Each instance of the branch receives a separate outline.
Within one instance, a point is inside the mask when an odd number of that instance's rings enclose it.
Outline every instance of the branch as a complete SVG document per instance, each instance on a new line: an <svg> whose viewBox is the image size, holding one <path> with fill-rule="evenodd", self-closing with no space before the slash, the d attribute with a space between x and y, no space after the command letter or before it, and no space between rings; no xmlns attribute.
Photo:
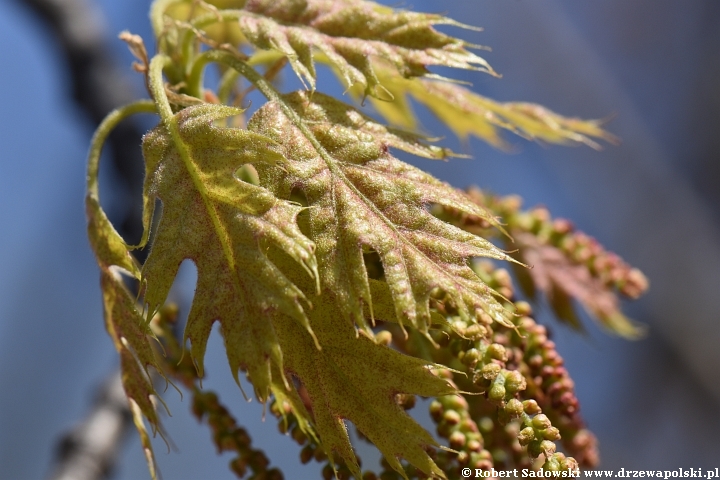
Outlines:
<svg viewBox="0 0 720 480"><path fill-rule="evenodd" d="M23 4L31 8L46 24L55 35L64 55L71 77L72 97L94 125L98 125L106 115L116 108L129 103L137 98L135 92L123 71L118 68L114 61L114 56L109 46L102 11L90 0L18 0ZM136 122L124 122L110 135L109 146L118 186L123 192L121 220L118 224L121 235L133 244L141 236L141 196L133 193L140 192L143 178L143 165L139 143L144 131ZM137 256L146 256L141 250Z"/></svg>
<svg viewBox="0 0 720 480"><path fill-rule="evenodd" d="M84 420L60 440L56 456L56 466L50 478L52 480L95 480L108 477L114 467L120 446L132 427L132 417L121 381L120 371L117 371L107 380L100 389L91 411Z"/></svg>
<svg viewBox="0 0 720 480"><path fill-rule="evenodd" d="M19 0L42 19L54 34L60 46L70 73L73 99L95 126L111 111L134 100L136 96L123 72L115 65L105 32L106 23L99 8L90 0ZM96 394L96 399L90 412L74 429L59 439L55 464L50 478L54 480L95 480L107 477L112 470L123 442L132 426L132 417L118 370L107 379ZM140 191L143 178L143 164L139 145L143 130L136 122L126 121L117 126L110 135L108 142L115 175L115 184L124 192L118 232L131 243L142 235L142 196L132 194ZM142 261L146 253L141 250L134 253Z"/></svg>

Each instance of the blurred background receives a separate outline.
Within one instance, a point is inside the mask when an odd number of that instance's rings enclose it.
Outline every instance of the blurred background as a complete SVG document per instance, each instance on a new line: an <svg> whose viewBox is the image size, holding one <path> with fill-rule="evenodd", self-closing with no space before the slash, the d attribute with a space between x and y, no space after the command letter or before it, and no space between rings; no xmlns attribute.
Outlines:
<svg viewBox="0 0 720 480"><path fill-rule="evenodd" d="M545 204L555 216L567 218L650 277L650 293L626 307L630 317L650 326L645 340L631 342L606 335L586 318L587 335L578 335L541 313L539 320L550 326L576 386L585 419L599 439L603 469L716 468L720 462L720 197L720 3L710 0L687 2L656 0L576 2L570 0L445 2L425 0L399 6L440 13L486 30L453 32L472 42L493 47L482 54L503 77L499 79L473 72L455 72L456 77L473 82L476 91L497 100L538 102L563 115L612 119L606 127L623 142L600 151L533 144L512 137L513 151L503 153L474 140L462 145L426 112L420 112L424 130L445 135L446 144L475 158L444 163L415 162L459 188L474 184L501 194L520 193L527 206ZM117 356L103 325L97 269L86 238L83 202L86 154L96 119L74 101L71 73L62 43L38 13L36 0L0 0L0 325L0 478L12 480L36 479L48 476L60 436L83 418L92 401L95 389L117 368ZM208 387L213 388L288 479L319 478L317 464L299 466L297 447L290 438L278 435L274 419L263 422L261 405L246 402L229 375L220 337L216 331L207 350ZM163 421L178 451L167 454L161 440L154 443L164 479L234 478L227 468L228 457L217 458L208 429L189 416L188 407L171 388L165 397L174 416ZM124 98L145 97L140 77L129 69L132 58L115 35L125 28L150 40L147 0L66 2L90 5L86 12L118 72L112 75L116 94ZM120 180L141 169L141 164L103 163L104 202L116 223L132 221L122 216L125 202L138 200L139 191ZM124 446L113 479L148 478L139 441L133 435ZM186 312L193 292L193 268L182 268L175 293ZM93 99L96 107L109 99Z"/></svg>

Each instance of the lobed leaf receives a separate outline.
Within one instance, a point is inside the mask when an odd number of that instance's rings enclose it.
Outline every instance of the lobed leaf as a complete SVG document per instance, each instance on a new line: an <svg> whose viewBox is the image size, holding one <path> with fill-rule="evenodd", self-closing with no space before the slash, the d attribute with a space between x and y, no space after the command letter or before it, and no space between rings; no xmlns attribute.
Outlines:
<svg viewBox="0 0 720 480"><path fill-rule="evenodd" d="M461 85L420 78L416 79L401 78L382 68L376 68L381 83L395 97L392 102L369 98L377 112L393 124L408 128L415 128L415 115L409 102L409 97L426 107L456 134L463 139L473 135L495 146L505 148L507 144L500 134L503 129L527 139L557 144L583 144L599 150L601 146L593 139L599 139L614 143L618 141L615 137L603 130L599 121L564 117L536 104L520 102L498 102L473 92Z"/></svg>
<svg viewBox="0 0 720 480"><path fill-rule="evenodd" d="M249 0L242 10L221 10L198 18L193 25L203 28L221 20L227 21L231 17L237 18L240 30L249 43L257 49L275 51L287 57L293 70L314 91L316 78L315 61L318 57L334 66L348 87L358 84L363 86L365 94L388 100L393 99L378 79L373 59L382 59L398 74L406 78L430 75L429 66L441 66L494 72L487 62L467 49L471 45L459 39L442 33L432 27L436 25L449 25L468 28L462 24L441 15L399 11L366 0Z"/></svg>
<svg viewBox="0 0 720 480"><path fill-rule="evenodd" d="M455 388L445 380L432 374L426 362L378 344L364 335L357 336L354 328L347 322L338 321L337 315L338 301L326 292L312 298L314 309L309 314L312 327L322 347L317 349L312 340L295 321L283 315L277 315L274 320L283 353L286 371L298 379L309 400L310 411L301 403L295 386L291 395L296 401L290 401L293 411L306 429L311 421L319 437L321 444L332 460L335 454L348 466L357 478L361 478L359 467L349 440L344 420L349 420L368 438L375 444L395 470L404 475L399 459L403 458L427 474L446 478L428 455L426 449L437 444L430 434L410 417L397 402L396 395L405 393L433 397L455 393ZM276 381L273 391L279 399L287 398L289 394L282 383Z"/></svg>
<svg viewBox="0 0 720 480"><path fill-rule="evenodd" d="M259 166L260 182L281 198L290 198L294 191L302 192L307 200L308 235L315 244L322 287L334 295L343 316L370 332L365 316L372 316L372 301L367 271L363 259L363 251L375 251L381 259L384 277L394 299L397 322L410 324L426 332L430 325L430 297L447 302L467 321L485 311L497 322L510 324L505 311L489 289L467 265L471 257L511 258L489 242L438 219L425 209L430 204L438 204L484 218L491 224L496 224L495 219L459 191L424 172L400 161L388 153L388 147L424 152L425 156L436 157L441 152L388 130L341 102L319 94L295 92L264 105L249 121L248 128L276 140L289 161L280 168Z"/></svg>
<svg viewBox="0 0 720 480"><path fill-rule="evenodd" d="M122 383L129 402L134 422L140 434L141 442L148 464L152 478L155 478L155 461L151 443L143 421L143 416L148 419L154 433L160 429L160 423L152 397L159 398L153 386L148 370L149 365L161 372L160 364L152 344L154 335L138 310L135 300L123 283L118 271L118 267L138 278L140 272L136 261L130 254L124 242L107 218L96 197L89 194L86 198L86 212L88 219L88 233L91 245L101 269L101 285L106 328L120 357L121 375Z"/></svg>
<svg viewBox="0 0 720 480"><path fill-rule="evenodd" d="M196 264L198 272L197 288L184 335L191 340L191 353L201 376L206 345L214 321L220 321L231 369L236 379L238 368L247 369L259 398L266 399L269 392L271 362L282 371L282 355L269 314L274 311L280 311L290 316L312 335L302 304L306 297L265 255L266 245L274 245L283 250L312 277L317 277L313 243L300 232L295 221L301 207L278 199L269 191L236 178L235 172L247 162L270 163L282 162L283 158L274 142L258 134L234 128L220 128L213 125L213 121L239 113L238 109L213 105L184 108L176 117L180 139L175 141L164 126L158 126L145 137L143 144L146 167L144 224L148 232L156 199L162 200L162 215L151 251L143 267L146 302L152 313L163 304L181 262L189 258Z"/></svg>

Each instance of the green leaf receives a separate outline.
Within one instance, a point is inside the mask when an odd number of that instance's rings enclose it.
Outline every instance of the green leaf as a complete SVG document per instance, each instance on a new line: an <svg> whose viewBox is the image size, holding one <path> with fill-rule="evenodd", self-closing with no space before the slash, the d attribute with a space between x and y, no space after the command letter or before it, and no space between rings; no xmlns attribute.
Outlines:
<svg viewBox="0 0 720 480"><path fill-rule="evenodd" d="M438 151L397 135L338 101L322 95L298 92L281 97L263 106L249 121L248 128L276 140L288 160L282 167L258 166L261 184L271 189L281 198L289 198L295 189L307 197L308 236L315 242L322 287L337 297L338 307L343 316L370 332L364 316L372 316L372 301L366 268L363 259L363 250L376 251L382 262L384 277L392 293L398 321L426 331L430 325L430 297L454 307L465 321L472 321L483 311L504 325L511 325L506 313L489 288L478 278L468 265L469 258L480 256L508 260L508 256L487 241L437 219L426 210L429 204L438 204L497 223L494 218L456 189L397 159L388 153L388 147L425 152L425 156L438 156Z"/></svg>
<svg viewBox="0 0 720 480"><path fill-rule="evenodd" d="M144 424L143 416L148 419L154 433L160 430L160 422L152 399L159 397L153 386L148 367L153 366L158 372L162 372L153 344L154 335L138 310L135 300L125 286L119 272L119 268L139 279L140 271L135 260L131 255L122 239L107 218L96 197L89 194L86 198L86 211L88 219L88 233L90 241L101 269L101 285L106 328L120 357L121 375L122 383L129 402L134 422L141 436L141 442L148 464L152 479L156 478L156 469L154 455L150 439Z"/></svg>
<svg viewBox="0 0 720 480"><path fill-rule="evenodd" d="M430 66L443 66L493 72L485 60L467 50L470 45L462 40L437 31L433 25L447 25L468 28L464 25L441 15L395 10L370 1L356 0L250 0L242 10L223 10L198 18L194 25L201 28L233 17L238 19L240 30L252 46L262 50L271 50L287 57L295 73L314 91L316 78L315 61L317 57L331 64L337 69L347 86L362 85L365 94L388 100L392 99L379 80L372 59L382 59L398 74L406 78L428 75Z"/></svg>
<svg viewBox="0 0 720 480"><path fill-rule="evenodd" d="M603 130L599 121L564 117L536 104L521 102L498 102L475 93L461 85L426 79L406 79L393 74L388 68L375 67L381 84L391 93L395 100L390 102L369 98L376 110L391 123L406 128L415 128L416 119L409 102L409 97L426 107L456 134L463 139L473 135L497 147L508 148L500 132L505 130L527 139L557 144L583 144L599 150L601 146L593 139L600 139L612 143L618 142L615 137Z"/></svg>
<svg viewBox="0 0 720 480"><path fill-rule="evenodd" d="M151 251L143 268L144 299L152 313L164 303L180 263L191 258L198 270L197 288L185 332L191 343L191 353L201 376L206 345L214 321L220 321L231 369L236 379L238 368L246 369L253 382L258 398L265 400L269 394L271 362L282 371L282 356L270 318L271 312L280 311L290 316L312 335L303 306L305 295L265 255L266 246L273 245L286 252L310 276L317 277L313 243L300 232L295 221L301 207L278 199L269 191L236 178L235 172L246 163L271 164L284 161L276 144L262 135L238 129L215 127L213 121L239 113L238 109L213 105L203 105L184 109L174 117L180 138L175 141L164 126L158 126L145 137L143 144L146 166L144 223L148 232L156 199L162 200L162 215Z"/></svg>
<svg viewBox="0 0 720 480"><path fill-rule="evenodd" d="M445 478L443 473L427 454L426 448L438 445L430 434L407 415L396 399L397 394L408 393L431 397L455 393L456 389L445 380L432 374L426 361L405 355L385 346L379 345L364 335L357 336L355 329L347 322L338 321L337 313L338 301L330 294L326 292L312 298L314 308L310 314L312 327L323 349L317 349L309 336L294 320L279 314L274 320L282 348L287 372L296 377L310 400L311 414L298 400L290 402L297 417L314 426L323 447L332 460L335 454L348 466L357 478L361 478L359 467L349 440L344 420L349 420L378 447L392 467L404 476L399 459L403 458L427 474ZM273 391L279 398L287 398L286 387L277 381Z"/></svg>

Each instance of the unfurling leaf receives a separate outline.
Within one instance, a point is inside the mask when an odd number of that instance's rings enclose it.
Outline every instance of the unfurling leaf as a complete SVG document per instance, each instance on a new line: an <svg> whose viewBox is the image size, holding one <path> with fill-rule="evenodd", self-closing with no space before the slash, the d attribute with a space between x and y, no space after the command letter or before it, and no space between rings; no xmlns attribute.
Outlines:
<svg viewBox="0 0 720 480"><path fill-rule="evenodd" d="M96 198L89 194L86 199L86 212L88 219L88 232L91 244L101 269L101 283L106 328L120 357L121 375L122 383L130 404L133 420L140 434L143 448L152 477L155 478L155 461L151 443L143 421L143 416L149 420L154 433L160 429L160 423L152 397L159 398L154 388L147 368L153 366L158 372L162 372L152 344L154 336L138 310L134 299L124 284L118 270L120 268L138 278L139 270L137 263L127 249L125 243L110 223Z"/></svg>
<svg viewBox="0 0 720 480"><path fill-rule="evenodd" d="M211 13L197 19L195 24L204 26L234 17L238 19L240 30L249 43L258 49L275 51L287 57L293 70L314 91L316 82L315 59L319 57L335 67L348 87L358 84L363 86L365 94L388 100L393 100L377 77L373 59L381 59L402 77L411 78L430 74L428 67L443 66L484 71L494 73L485 60L466 49L472 46L462 40L437 31L433 25L467 26L441 15L399 11L365 0L249 0L242 10L225 10L221 17Z"/></svg>
<svg viewBox="0 0 720 480"><path fill-rule="evenodd" d="M593 317L597 318L604 327L620 336L633 339L644 336L645 328L629 319L621 312L619 299L611 284L607 283L587 262L578 261L561 248L549 243L544 242L530 232L514 232L514 238L519 251L518 257L533 267L524 274L529 275L533 287L546 295L558 317L576 326L580 324L571 301L575 300L584 306ZM643 291L647 286L643 276L639 271L627 269L630 277L636 277L644 286L639 288ZM527 282L519 282L523 286L528 286ZM607 252L597 252L603 254Z"/></svg>
<svg viewBox="0 0 720 480"><path fill-rule="evenodd" d="M184 335L192 342L191 354L201 374L203 369L203 357L213 322L219 320L228 350L228 357L235 379L239 368L247 369L259 398L267 399L270 383L270 362L282 370L282 357L274 330L268 315L277 310L287 314L309 331L309 326L302 304L306 296L265 256L266 245L274 245L283 250L313 277L317 276L313 244L299 230L295 221L301 207L278 199L269 191L236 178L235 172L246 163L271 164L284 161L275 142L258 134L234 128L220 128L213 125L213 121L239 113L238 109L213 105L186 108L176 115L180 139L175 141L164 126L159 126L147 135L143 144L146 166L144 223L148 232L156 198L162 201L162 215L151 251L143 268L143 283L146 287L145 300L152 313L164 303L180 263L190 258L198 268L198 284Z"/></svg>
<svg viewBox="0 0 720 480"><path fill-rule="evenodd" d="M298 443L308 442L300 458L328 456L323 476L364 478L347 433L348 421L379 448L386 460L383 478L454 478L463 466L491 469L496 450L517 467L545 454L545 468L571 470L576 461L554 451L557 436L582 428L551 427L534 400L517 398L531 383L538 398L555 385L536 385L535 379L550 367L563 384L562 405L576 409L569 381L544 332L514 300L510 275L479 268L475 256L520 263L487 240L511 233L522 249L514 258L534 264L534 270L521 269L530 287L546 292L559 314L570 318L572 299L577 299L613 330L630 337L638 331L619 313L615 290L632 297L642 292L644 277L595 248L584 249L579 234L565 238L544 224L528 223L526 215L474 192L464 193L393 157L392 148L428 159L444 159L455 154L410 131L415 127L411 100L426 106L462 138L472 134L502 147L501 130L546 142L597 145L593 139L613 140L597 123L565 118L532 104L494 102L455 84L438 82L432 67L450 67L495 73L467 42L437 31L437 25L466 27L443 16L395 10L366 0L155 0L150 10L159 53L150 60L140 54L151 101L137 102L112 113L99 128L89 157L87 205L89 238L100 264L107 328L121 356L123 381L153 475L155 468L143 417L159 430L149 366L163 370L198 392L195 381L203 377L205 350L213 324L218 320L233 378L245 370L260 402L274 396L273 413L283 416ZM97 177L101 146L110 130L129 114L157 112L162 122L142 140L145 165L143 236L138 247L127 246L99 207ZM197 287L182 339L177 339L161 311L182 261L193 261L198 271ZM242 477L247 461L264 462L226 411L210 396L197 411L211 416L219 449L234 449L240 456L231 468ZM356 97L369 97L381 115L401 128L390 128L337 100L316 92L316 61L329 65ZM447 397L434 412L440 433L456 451L432 452L436 440L404 412L403 400L414 396ZM502 425L537 423L531 437L515 435L484 447L478 412L471 404L480 405ZM250 117L246 129L227 127L242 110L217 103L243 103L254 88L269 100ZM310 91L281 94L272 83L287 62ZM204 68L216 61L224 70L217 91L205 90ZM139 280L138 302L121 281L120 270ZM152 247L142 267L130 255L130 249ZM169 357L162 361L151 326L163 342ZM133 51L144 53L140 39L132 37ZM486 392L466 403L463 392ZM239 76L250 82L250 88L240 88ZM528 451L515 448L521 436ZM454 383L452 372L468 374ZM269 65L263 76L255 67ZM538 344L527 343L524 331Z"/></svg>
<svg viewBox="0 0 720 480"><path fill-rule="evenodd" d="M376 68L380 82L396 98L392 103L369 98L376 110L391 123L406 128L414 128L416 121L408 97L425 106L456 134L463 139L473 135L497 147L507 147L506 143L499 133L502 129L528 139L557 144L584 144L596 149L602 148L594 139L600 139L613 143L618 142L616 138L602 129L600 122L563 117L540 105L521 102L498 102L478 94L460 85L420 78L402 78L389 72L387 68Z"/></svg>
<svg viewBox="0 0 720 480"><path fill-rule="evenodd" d="M280 167L259 166L260 182L282 198L289 198L294 190L300 190L307 198L308 236L315 242L322 287L336 295L339 309L346 318L367 329L365 317L372 315L372 302L367 272L363 259L363 249L376 252L381 259L384 275L395 304L397 321L410 324L425 332L430 326L430 297L447 301L466 321L484 312L498 322L510 324L505 311L489 289L467 265L471 257L511 258L486 240L463 231L434 217L425 208L430 204L439 204L481 217L495 225L495 219L456 189L393 157L387 150L391 146L406 150L424 152L428 157L438 156L439 151L394 134L350 107L328 97L298 92L268 103L249 120L248 128L271 138L279 143L288 161ZM294 124L285 109L292 109L299 125Z"/></svg>

